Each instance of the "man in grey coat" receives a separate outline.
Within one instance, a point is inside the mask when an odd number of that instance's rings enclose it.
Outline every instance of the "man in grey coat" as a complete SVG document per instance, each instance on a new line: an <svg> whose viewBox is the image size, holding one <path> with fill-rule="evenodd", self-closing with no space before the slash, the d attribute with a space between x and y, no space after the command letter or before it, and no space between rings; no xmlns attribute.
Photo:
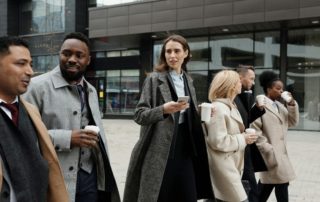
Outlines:
<svg viewBox="0 0 320 202"><path fill-rule="evenodd" d="M100 115L96 90L90 83L85 80L84 75L87 66L90 62L89 40L86 36L80 33L70 33L64 38L60 53L60 65L49 72L32 79L30 87L25 97L29 101L38 107L42 117L43 121L47 127L60 161L71 202L104 202L108 201L116 202L120 201L118 190L111 168L107 152L107 145ZM83 129L89 125L94 125L100 128L100 132Z"/></svg>

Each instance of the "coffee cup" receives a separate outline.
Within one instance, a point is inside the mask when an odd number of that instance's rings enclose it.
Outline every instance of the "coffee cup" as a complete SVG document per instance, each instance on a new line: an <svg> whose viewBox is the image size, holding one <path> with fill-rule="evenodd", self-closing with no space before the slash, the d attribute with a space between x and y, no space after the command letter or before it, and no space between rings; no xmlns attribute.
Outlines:
<svg viewBox="0 0 320 202"><path fill-rule="evenodd" d="M199 106L201 106L201 121L207 122L210 121L212 110L212 104L210 103L203 103Z"/></svg>
<svg viewBox="0 0 320 202"><path fill-rule="evenodd" d="M285 91L281 93L281 96L283 99L284 100L288 103L291 102L292 98L288 91Z"/></svg>
<svg viewBox="0 0 320 202"><path fill-rule="evenodd" d="M255 142L256 141L258 136L256 134L256 130L252 128L247 128L246 130L245 128L245 133L248 134L251 140L251 141Z"/></svg>
<svg viewBox="0 0 320 202"><path fill-rule="evenodd" d="M265 95L257 95L256 98L256 102L258 107L262 107L265 106Z"/></svg>
<svg viewBox="0 0 320 202"><path fill-rule="evenodd" d="M256 134L256 130L252 128L247 128L246 130L245 128L245 133L250 134L256 135L254 134Z"/></svg>
<svg viewBox="0 0 320 202"><path fill-rule="evenodd" d="M97 135L100 131L99 127L98 127L94 125L86 125L88 126L84 126L86 127L83 129L88 130L95 132Z"/></svg>

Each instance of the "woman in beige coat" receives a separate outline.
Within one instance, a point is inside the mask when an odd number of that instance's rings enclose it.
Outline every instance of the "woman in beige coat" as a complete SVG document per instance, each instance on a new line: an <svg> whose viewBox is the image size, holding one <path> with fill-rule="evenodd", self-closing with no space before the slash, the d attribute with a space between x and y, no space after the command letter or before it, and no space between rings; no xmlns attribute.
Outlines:
<svg viewBox="0 0 320 202"><path fill-rule="evenodd" d="M287 103L283 104L281 102L281 94L283 91L283 84L279 77L273 71L265 71L259 76L260 83L265 93L267 102L265 107L266 113L260 118L255 120L251 125L251 127L256 129L257 135L259 136L256 144L267 166L268 171L260 173L260 180L258 185L259 195L259 202L267 201L274 187L277 201L284 202L288 202L288 188L289 182L295 178L295 174L289 159L286 144L288 127L295 126L298 122L299 113L298 110L298 105L293 98Z"/></svg>
<svg viewBox="0 0 320 202"><path fill-rule="evenodd" d="M211 100L215 108L214 114L210 121L205 123L208 130L208 135L206 139L208 147L208 155L211 179L213 188L217 201L223 201L234 202L247 201L247 196L242 184L241 179L244 163L244 149L247 144L252 144L256 139L255 134L248 134L244 133L245 128L239 112L233 101L237 94L241 93L241 84L239 76L235 71L229 70L223 70L216 75L213 80L209 92L209 100Z"/></svg>

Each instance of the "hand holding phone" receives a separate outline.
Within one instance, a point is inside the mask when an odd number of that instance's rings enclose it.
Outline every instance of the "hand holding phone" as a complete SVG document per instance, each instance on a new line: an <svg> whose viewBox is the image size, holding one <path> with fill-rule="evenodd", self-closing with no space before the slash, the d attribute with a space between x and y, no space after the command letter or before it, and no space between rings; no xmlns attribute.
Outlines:
<svg viewBox="0 0 320 202"><path fill-rule="evenodd" d="M180 98L179 96L177 102L184 102L188 103L189 101L189 96L181 96Z"/></svg>

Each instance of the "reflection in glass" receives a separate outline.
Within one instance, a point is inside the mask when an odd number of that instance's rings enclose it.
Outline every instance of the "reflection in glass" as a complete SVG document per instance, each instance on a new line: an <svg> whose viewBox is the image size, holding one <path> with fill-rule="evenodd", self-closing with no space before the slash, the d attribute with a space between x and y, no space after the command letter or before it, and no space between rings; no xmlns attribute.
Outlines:
<svg viewBox="0 0 320 202"><path fill-rule="evenodd" d="M111 70L105 71L107 76L106 77L106 114L133 114L135 108L139 98L139 72L138 68L133 70Z"/></svg>
<svg viewBox="0 0 320 202"><path fill-rule="evenodd" d="M33 66L33 70L36 76L37 75L47 72L51 70L58 65L59 61L58 55L47 55L45 56L33 56L32 59Z"/></svg>
<svg viewBox="0 0 320 202"><path fill-rule="evenodd" d="M209 62L209 69L222 69L225 67L236 67L240 64L252 64L254 55L253 52L253 34L241 34L237 35L217 36L212 36L209 45L212 50L211 55L212 61Z"/></svg>
<svg viewBox="0 0 320 202"><path fill-rule="evenodd" d="M320 101L319 103L320 91L319 87L320 85L320 35L319 29L303 29L299 30L290 30L288 34L289 35L287 48L288 50L288 60L287 83L287 89L291 91L299 104L301 116L300 118L300 122L297 128L311 130L320 130Z"/></svg>
<svg viewBox="0 0 320 202"><path fill-rule="evenodd" d="M108 112L113 113L119 113L120 111L120 70L109 70L108 72L107 70L106 94L106 104L107 114Z"/></svg>
<svg viewBox="0 0 320 202"><path fill-rule="evenodd" d="M199 104L203 102L208 102L208 85L209 87L208 80L208 71L189 71L189 74L193 80L193 83L196 90L196 94L198 103Z"/></svg>
<svg viewBox="0 0 320 202"><path fill-rule="evenodd" d="M29 34L42 33L57 32L61 32L65 30L65 0L25 0L20 5L20 21L23 23L19 23L20 27L20 34Z"/></svg>
<svg viewBox="0 0 320 202"><path fill-rule="evenodd" d="M280 32L263 32L259 33L255 33L254 49L254 55L255 53L254 61L254 65L256 69L262 68L266 68L279 69L280 63Z"/></svg>
<svg viewBox="0 0 320 202"><path fill-rule="evenodd" d="M122 113L126 113L133 114L135 108L139 99L139 70L121 70L121 111Z"/></svg>

